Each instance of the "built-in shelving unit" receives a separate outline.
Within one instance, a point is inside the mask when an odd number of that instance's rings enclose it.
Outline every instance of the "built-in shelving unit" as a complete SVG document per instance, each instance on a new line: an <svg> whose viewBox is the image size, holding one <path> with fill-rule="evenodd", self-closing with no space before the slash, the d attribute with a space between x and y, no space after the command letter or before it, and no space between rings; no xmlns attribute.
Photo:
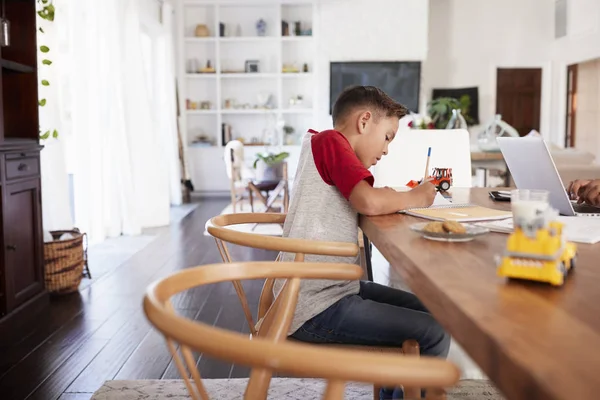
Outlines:
<svg viewBox="0 0 600 400"><path fill-rule="evenodd" d="M248 0L228 1L180 0L178 4L178 57L177 64L181 117L179 125L185 142L193 183L197 191L224 191L229 189L222 161L225 143L230 139L242 139L247 145L246 155L250 162L257 152L266 150L279 151L279 146L285 145L286 151L299 151L298 143L302 134L315 126L317 90L316 51L318 32L314 31L317 0ZM215 169L223 169L221 178L215 177ZM284 134L290 127L294 129L294 134ZM257 23L264 21L263 30ZM255 145L264 142L267 146Z"/></svg>

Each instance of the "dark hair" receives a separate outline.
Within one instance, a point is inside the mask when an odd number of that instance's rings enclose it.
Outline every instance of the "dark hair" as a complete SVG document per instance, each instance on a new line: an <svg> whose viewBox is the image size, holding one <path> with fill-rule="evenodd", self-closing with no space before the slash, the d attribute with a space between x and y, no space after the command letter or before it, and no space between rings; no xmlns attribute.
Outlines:
<svg viewBox="0 0 600 400"><path fill-rule="evenodd" d="M394 100L379 88L372 86L353 86L345 89L338 97L334 105L332 113L332 118L334 126L338 122L342 120L352 111L358 107L372 107L377 114L374 118L377 118L383 114L387 117L395 116L401 118L408 114L408 109L403 105Z"/></svg>

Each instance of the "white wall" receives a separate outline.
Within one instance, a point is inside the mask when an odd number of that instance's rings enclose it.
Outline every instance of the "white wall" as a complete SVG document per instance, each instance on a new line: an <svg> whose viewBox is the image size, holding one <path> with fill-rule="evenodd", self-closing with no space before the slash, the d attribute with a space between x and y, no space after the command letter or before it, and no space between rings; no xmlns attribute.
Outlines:
<svg viewBox="0 0 600 400"><path fill-rule="evenodd" d="M423 89L426 100L430 100L432 88L452 88L477 86L479 90L479 117L483 125L494 116L496 109L496 69L500 67L539 67L543 68L540 131L545 136L549 135L551 104L551 48L553 40L554 15L553 0L485 0L430 0L428 55L424 66ZM472 127L472 131L478 131L478 127Z"/></svg>
<svg viewBox="0 0 600 400"><path fill-rule="evenodd" d="M566 113L566 89L567 67L569 65L600 58L600 0L568 0L567 5L567 36L553 41L552 52L552 94L551 111L552 117L551 138L557 144L564 146Z"/></svg>
<svg viewBox="0 0 600 400"><path fill-rule="evenodd" d="M578 64L577 83L577 107L575 117L575 146L576 148L590 152L596 156L596 159L600 160L600 59Z"/></svg>
<svg viewBox="0 0 600 400"><path fill-rule="evenodd" d="M317 100L318 113L317 118L318 127L313 128L319 130L331 128L332 124L329 112L329 62L334 61L423 61L427 53L428 17L429 0L330 0L322 2L319 6L318 19L316 26L319 30L319 40L317 52L320 61L318 66L319 84Z"/></svg>

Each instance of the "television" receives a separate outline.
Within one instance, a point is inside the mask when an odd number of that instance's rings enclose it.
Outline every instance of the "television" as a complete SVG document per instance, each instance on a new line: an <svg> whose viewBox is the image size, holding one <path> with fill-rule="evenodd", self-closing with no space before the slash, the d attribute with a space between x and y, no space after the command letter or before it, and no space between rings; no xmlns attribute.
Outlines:
<svg viewBox="0 0 600 400"><path fill-rule="evenodd" d="M333 107L340 93L347 87L356 85L373 86L378 87L395 100L404 105L413 112L418 113L419 105L421 62L379 61L381 62L330 62L330 103L329 112L331 116Z"/></svg>

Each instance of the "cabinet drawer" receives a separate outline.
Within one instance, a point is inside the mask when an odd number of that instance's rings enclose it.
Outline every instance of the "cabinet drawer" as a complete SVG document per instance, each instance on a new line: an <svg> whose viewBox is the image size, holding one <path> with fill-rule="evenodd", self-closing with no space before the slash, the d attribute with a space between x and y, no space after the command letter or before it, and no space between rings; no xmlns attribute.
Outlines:
<svg viewBox="0 0 600 400"><path fill-rule="evenodd" d="M23 158L11 159L7 158L6 163L6 176L7 180L29 177L39 175L39 158L35 157L27 157Z"/></svg>

